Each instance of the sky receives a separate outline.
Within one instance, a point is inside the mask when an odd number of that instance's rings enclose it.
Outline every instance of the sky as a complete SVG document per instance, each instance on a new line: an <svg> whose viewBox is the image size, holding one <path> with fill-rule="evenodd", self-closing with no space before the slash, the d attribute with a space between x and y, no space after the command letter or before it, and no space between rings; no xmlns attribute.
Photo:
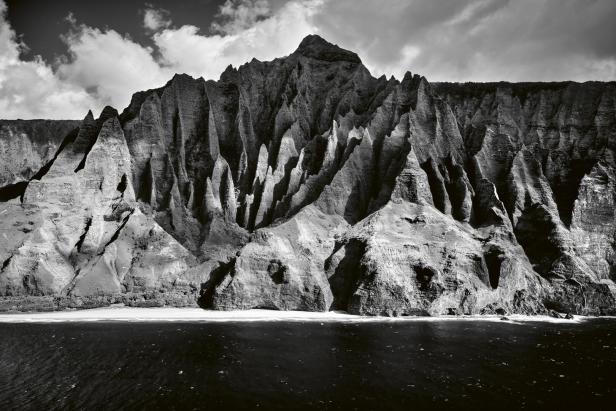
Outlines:
<svg viewBox="0 0 616 411"><path fill-rule="evenodd" d="M107 104L121 111L129 102L133 92L163 86L176 72L215 80L229 63L236 67L252 59L269 60L292 53L305 35L314 33L339 46L356 52L373 75L402 77L406 71L423 75L430 81L559 81L616 80L616 0L196 0L96 0L0 0L0 118L10 119L21 118L80 119L91 109L97 114Z"/></svg>

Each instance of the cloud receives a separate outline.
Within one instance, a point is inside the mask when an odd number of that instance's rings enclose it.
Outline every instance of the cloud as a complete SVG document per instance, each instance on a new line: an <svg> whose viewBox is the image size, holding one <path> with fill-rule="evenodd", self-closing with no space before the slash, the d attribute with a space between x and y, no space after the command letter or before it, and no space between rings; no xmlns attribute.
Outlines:
<svg viewBox="0 0 616 411"><path fill-rule="evenodd" d="M144 28L150 31L156 31L160 29L170 27L171 21L169 18L169 11L164 9L157 9L147 3L147 7L144 12L143 24Z"/></svg>
<svg viewBox="0 0 616 411"><path fill-rule="evenodd" d="M319 30L311 21L312 17L322 5L322 1L292 1L285 4L275 13L266 18L255 21L248 27L244 27L248 12L227 10L228 2L221 7L228 15L238 16L238 22L225 26L225 34L203 35L196 26L186 25L179 28L171 28L160 31L152 37L161 55L162 64L176 71L185 72L194 76L216 79L227 65L238 66L252 59L269 60L289 54L294 50L305 36ZM240 3L237 10L246 6Z"/></svg>
<svg viewBox="0 0 616 411"><path fill-rule="evenodd" d="M57 66L56 74L67 83L85 90L96 100L98 109L105 105L112 105L120 110L127 105L133 93L140 90L151 88L164 84L173 74L170 68L163 67L154 59L151 48L144 47L137 43L113 30L104 31L84 25L75 25L63 38L68 48L68 56Z"/></svg>
<svg viewBox="0 0 616 411"><path fill-rule="evenodd" d="M432 81L497 81L616 80L616 24L616 4L611 0L582 1L578 0L469 0L464 2L455 0L430 1L426 0L389 0L387 7L368 0L338 0L328 1L312 21L325 36L346 48L357 50L365 63L375 75L390 74L400 77L408 70L422 74Z"/></svg>
<svg viewBox="0 0 616 411"><path fill-rule="evenodd" d="M108 28L102 29L81 24L71 15L67 18L72 28L62 36L67 48L66 55L51 63L38 57L25 61L20 56L26 46L20 42L6 18L6 4L0 0L0 116L4 118L82 118L89 108L99 112L108 103L120 110L126 106L133 92L163 85L176 71L215 80L228 65L238 66L252 59L269 60L291 53L306 34L317 33L340 46L357 52L374 75L394 75L400 79L407 70L422 74L434 81L485 81L616 80L616 4L611 0L467 0L390 0L386 3L363 0L227 0L220 6L214 22L207 31L193 25L175 26L166 10L147 5L142 15L144 33L151 39L150 48L136 42L129 36Z"/></svg>
<svg viewBox="0 0 616 411"><path fill-rule="evenodd" d="M240 32L249 28L259 21L264 19L270 16L270 6L267 0L227 0L219 9L217 16L222 22L214 22L211 27L213 31L226 34L234 34Z"/></svg>
<svg viewBox="0 0 616 411"><path fill-rule="evenodd" d="M6 20L6 4L0 0L0 111L2 118L74 118L79 113L85 113L94 102L91 96L81 88L65 82L58 78L51 68L38 56L31 61L21 61L20 52L24 46L17 39L15 33Z"/></svg>
<svg viewBox="0 0 616 411"><path fill-rule="evenodd" d="M198 27L190 25L173 27L164 10L149 7L144 11L143 26L150 34L155 48L146 47L111 29L101 29L78 23L70 13L67 19L73 28L61 37L67 46L67 53L52 65L45 62L39 57L32 61L22 61L19 57L20 45L5 16L6 5L0 0L2 19L0 26L0 110L3 118L32 117L57 118L81 118L88 109L99 111L106 105L112 105L120 110L127 106L134 92L163 85L177 72L216 80L228 65L238 66L252 59L270 60L291 53L297 46L303 37L318 30L311 22L312 17L323 4L323 0L291 1L278 6L273 10L268 2L261 0L226 2L219 8L218 21L212 26L213 34L202 33Z"/></svg>

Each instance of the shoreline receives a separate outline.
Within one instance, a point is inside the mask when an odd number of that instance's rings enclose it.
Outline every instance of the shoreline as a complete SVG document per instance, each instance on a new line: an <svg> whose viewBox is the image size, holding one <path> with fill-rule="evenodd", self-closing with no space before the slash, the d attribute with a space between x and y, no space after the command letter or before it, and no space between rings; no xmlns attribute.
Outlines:
<svg viewBox="0 0 616 411"><path fill-rule="evenodd" d="M571 319L560 319L547 316L528 316L515 314L506 316L494 315L442 316L435 317L421 316L388 317L384 316L361 316L340 312L333 312L281 311L260 309L229 311L206 310L199 308L160 307L146 308L130 307L122 305L89 309L46 312L14 313L0 313L0 323L40 323L63 322L93 322L106 321L129 322L273 322L277 321L298 322L352 322L356 323L379 322L423 322L446 321L483 321L520 324L532 322L541 322L575 324L594 317L575 316Z"/></svg>

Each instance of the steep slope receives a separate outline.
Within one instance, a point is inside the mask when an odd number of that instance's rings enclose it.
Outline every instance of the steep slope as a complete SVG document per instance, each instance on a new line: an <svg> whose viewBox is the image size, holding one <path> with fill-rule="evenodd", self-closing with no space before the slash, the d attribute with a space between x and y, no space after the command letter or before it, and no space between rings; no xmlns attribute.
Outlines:
<svg viewBox="0 0 616 411"><path fill-rule="evenodd" d="M23 192L27 181L34 176L37 171L51 160L60 147L65 137L79 125L79 121L65 120L0 120L0 201L5 201L20 196Z"/></svg>
<svg viewBox="0 0 616 411"><path fill-rule="evenodd" d="M80 306L97 297L104 303L112 302L110 295L124 294L122 301L130 301L134 288L144 291L164 288L166 283L172 284L188 267L185 261L195 259L168 234L135 207L135 197L131 181L131 159L115 109L106 108L96 121L90 112L80 126L77 135L67 140L62 150L40 174L29 182L20 203L15 200L6 204L7 216L25 214L29 220L25 228L15 223L13 230L28 233L4 251L0 288L9 299L5 303L29 306L28 298L23 301L22 296L42 296L41 301L34 301L35 307L52 302L44 296L61 297L52 303ZM154 265L159 272L153 274Z"/></svg>
<svg viewBox="0 0 616 411"><path fill-rule="evenodd" d="M436 89L448 102L455 113L470 154L474 154L470 168L475 178L485 178L494 183L503 202L517 238L537 273L550 280L557 294L548 304L560 309L597 311L597 305L608 306L613 301L614 259L614 175L614 152L616 137L616 83L587 82L583 84L570 83L537 83L437 84Z"/></svg>
<svg viewBox="0 0 616 411"><path fill-rule="evenodd" d="M614 83L517 84L430 84L424 77L407 73L402 80L372 77L356 54L309 35L292 55L269 62L252 61L236 69L229 66L217 82L177 75L162 88L136 93L122 115L107 107L97 121L89 114L74 133L68 135L57 154L23 186L23 196L3 203L0 285L0 307L7 309L52 309L113 303L195 305L217 309L343 310L366 315L464 314L517 312L533 314L553 310L586 314L616 313L614 274L614 143L616 115Z"/></svg>

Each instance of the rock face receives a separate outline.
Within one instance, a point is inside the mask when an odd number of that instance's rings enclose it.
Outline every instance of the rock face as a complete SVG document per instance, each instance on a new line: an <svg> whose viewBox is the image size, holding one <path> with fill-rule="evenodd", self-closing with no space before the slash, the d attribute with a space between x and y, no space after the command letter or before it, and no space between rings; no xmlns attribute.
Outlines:
<svg viewBox="0 0 616 411"><path fill-rule="evenodd" d="M603 314L614 311L614 206L614 152L616 139L616 83L581 83L464 84L436 84L435 89L450 106L455 114L471 158L469 173L475 180L486 179L492 182L510 221L515 236L536 272L550 281L551 291L544 301L546 307L564 311Z"/></svg>
<svg viewBox="0 0 616 411"><path fill-rule="evenodd" d="M58 151L66 135L75 130L79 125L79 121L35 120L0 120L0 201L5 201L20 196L27 185L27 181L31 178L46 164L53 158Z"/></svg>
<svg viewBox="0 0 616 411"><path fill-rule="evenodd" d="M119 302L135 305L196 305L216 309L344 310L362 315L415 315L567 312L596 315L616 313L615 189L616 91L615 83L431 84L423 77L407 73L402 80L372 77L357 55L309 35L290 56L269 62L252 61L236 69L229 66L217 82L177 75L161 89L138 92L121 114L107 107L96 121L90 112L73 133L66 128L51 146L52 125L35 135L3 132L1 142L17 156L0 165L5 185L20 184L18 194L6 195L0 208L0 309L54 309L96 306Z"/></svg>

